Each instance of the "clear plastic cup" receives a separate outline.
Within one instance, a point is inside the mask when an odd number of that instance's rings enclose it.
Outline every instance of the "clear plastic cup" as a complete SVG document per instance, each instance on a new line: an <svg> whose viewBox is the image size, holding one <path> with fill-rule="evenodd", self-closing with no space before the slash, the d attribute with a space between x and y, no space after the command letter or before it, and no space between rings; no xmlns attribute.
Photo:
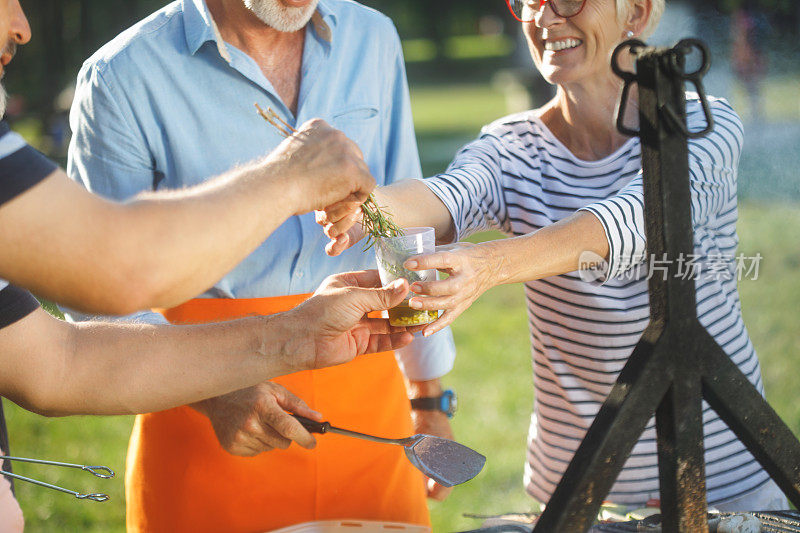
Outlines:
<svg viewBox="0 0 800 533"><path fill-rule="evenodd" d="M403 236L380 238L375 241L375 253L381 281L384 286L399 278L405 279L411 284L417 281L433 281L437 279L437 273L435 269L420 271L409 271L402 266L408 258L415 255L435 253L435 236L434 229L429 227L405 228ZM401 304L388 311L390 324L394 326L406 326L423 325L435 321L438 317L438 311L419 310L413 309L408 305L411 293Z"/></svg>

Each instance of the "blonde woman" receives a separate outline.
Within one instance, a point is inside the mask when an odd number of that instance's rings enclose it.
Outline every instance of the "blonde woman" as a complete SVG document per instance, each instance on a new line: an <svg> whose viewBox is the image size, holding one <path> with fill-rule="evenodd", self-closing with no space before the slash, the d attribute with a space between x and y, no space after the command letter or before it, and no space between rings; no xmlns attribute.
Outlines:
<svg viewBox="0 0 800 533"><path fill-rule="evenodd" d="M412 308L445 310L439 319L424 331L429 335L450 323L486 290L501 283L525 282L533 355L535 403L531 422L525 476L527 491L535 499L546 503L649 320L640 141L620 135L613 123L622 83L610 69L610 54L620 42L633 37L645 39L653 32L664 9L664 0L507 0L512 12L522 23L532 57L543 78L557 87L556 96L542 107L503 118L483 128L480 138L462 148L446 171L438 176L377 189L378 203L387 206L401 226L434 226L442 243L453 242L490 227L504 232L509 239L469 245L408 261L407 267L417 269L437 268L450 274L448 280L413 284ZM702 268L696 282L699 320L759 390L763 390L758 360L742 320L732 259L737 247L736 175L744 135L739 117L723 99L710 98L716 126L707 137L689 142L696 263ZM785 498L737 438L707 405L703 405L708 502L721 509L766 509L786 506ZM650 422L608 496L612 501L637 507L660 495L654 422ZM335 255L361 238L356 211L342 207L317 216L330 239L328 253ZM605 257L607 265L599 279L583 279L577 270L582 253ZM686 94L689 128L701 129L704 123L696 95ZM636 112L625 120L634 125Z"/></svg>

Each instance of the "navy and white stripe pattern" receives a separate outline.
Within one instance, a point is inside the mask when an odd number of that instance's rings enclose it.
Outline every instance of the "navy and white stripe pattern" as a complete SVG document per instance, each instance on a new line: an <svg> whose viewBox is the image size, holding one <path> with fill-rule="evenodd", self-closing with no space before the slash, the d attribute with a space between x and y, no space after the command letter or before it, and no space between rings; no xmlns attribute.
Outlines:
<svg viewBox="0 0 800 533"><path fill-rule="evenodd" d="M633 138L610 156L594 161L577 160L532 111L505 117L484 128L480 138L463 148L445 173L423 181L446 204L455 223L459 239L480 230L497 229L514 236L531 233L584 208L596 215L604 226L610 246L610 261L602 283L584 282L575 272L526 283L536 396L530 429L525 481L529 494L546 503L649 320L640 144ZM717 268L702 270L696 282L699 320L756 387L763 393L759 364L742 319L733 261L720 261L721 256L735 256L737 245L736 173L743 140L742 124L725 100L710 99L716 127L707 137L690 141L690 162L696 261ZM704 420L708 498L711 504L731 499L760 488L769 478L760 466L709 406L704 404ZM655 425L652 419L609 495L610 501L639 506L659 494ZM696 95L688 94L687 110L689 127L696 131L706 125Z"/></svg>
<svg viewBox="0 0 800 533"><path fill-rule="evenodd" d="M35 185L53 172L58 167L41 154L28 145L22 137L11 131L6 121L0 121L0 205L4 204ZM23 290L11 285L5 279L0 279L0 330L26 316L38 307L38 303L33 296Z"/></svg>
<svg viewBox="0 0 800 533"><path fill-rule="evenodd" d="M38 183L55 171L58 167L43 155L27 144L23 138L11 130L5 121L0 121L0 205L13 199Z"/></svg>

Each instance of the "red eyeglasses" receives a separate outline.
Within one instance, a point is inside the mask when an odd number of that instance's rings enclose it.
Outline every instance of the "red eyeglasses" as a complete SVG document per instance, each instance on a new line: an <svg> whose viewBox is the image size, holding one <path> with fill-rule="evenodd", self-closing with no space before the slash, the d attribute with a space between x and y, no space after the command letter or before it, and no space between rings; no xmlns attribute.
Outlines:
<svg viewBox="0 0 800 533"><path fill-rule="evenodd" d="M547 3L555 14L562 18L569 18L578 15L584 8L586 0L505 0L513 16L520 22L529 22L533 21L537 13L543 9Z"/></svg>

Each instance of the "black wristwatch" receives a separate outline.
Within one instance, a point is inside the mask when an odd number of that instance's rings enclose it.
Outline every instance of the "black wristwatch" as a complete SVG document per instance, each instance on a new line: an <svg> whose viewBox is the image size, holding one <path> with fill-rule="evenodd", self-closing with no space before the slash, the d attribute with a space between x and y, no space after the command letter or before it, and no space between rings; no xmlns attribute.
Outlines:
<svg viewBox="0 0 800 533"><path fill-rule="evenodd" d="M415 398L410 400L412 409L417 410L429 410L440 411L446 414L448 418L452 418L457 409L457 398L456 393L449 389L444 391L439 397L429 397Z"/></svg>

